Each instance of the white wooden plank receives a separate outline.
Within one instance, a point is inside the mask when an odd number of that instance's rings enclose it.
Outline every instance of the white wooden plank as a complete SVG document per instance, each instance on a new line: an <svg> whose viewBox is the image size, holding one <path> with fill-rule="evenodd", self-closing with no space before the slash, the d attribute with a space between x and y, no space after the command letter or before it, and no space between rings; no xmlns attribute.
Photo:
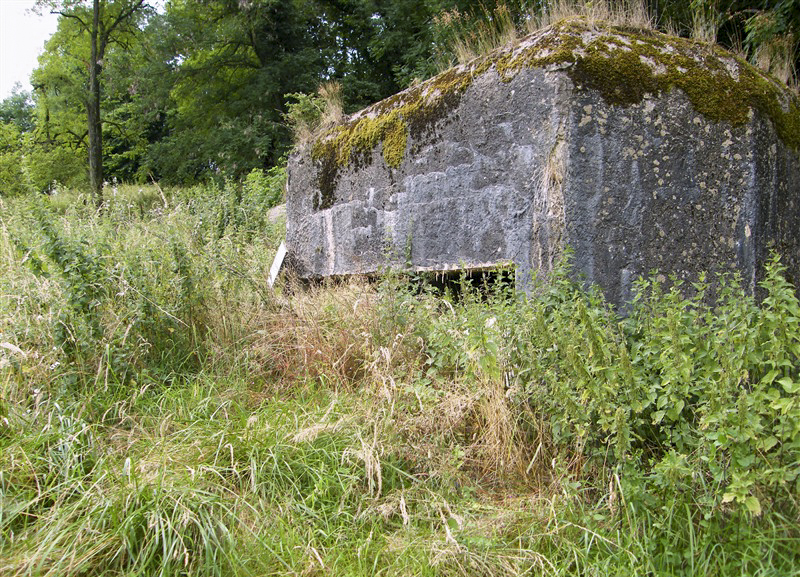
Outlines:
<svg viewBox="0 0 800 577"><path fill-rule="evenodd" d="M275 282L279 274L287 252L285 241L282 241L275 256L274 260L271 266L268 281L269 288L273 288Z"/></svg>

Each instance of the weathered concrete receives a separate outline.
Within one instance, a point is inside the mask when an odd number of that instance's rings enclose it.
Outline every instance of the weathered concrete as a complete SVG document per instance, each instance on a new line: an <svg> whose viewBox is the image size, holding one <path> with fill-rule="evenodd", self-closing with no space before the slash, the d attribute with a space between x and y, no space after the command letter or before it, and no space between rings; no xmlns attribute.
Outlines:
<svg viewBox="0 0 800 577"><path fill-rule="evenodd" d="M268 222L275 224L281 220L286 218L286 204L282 204L272 208L268 211L267 216Z"/></svg>
<svg viewBox="0 0 800 577"><path fill-rule="evenodd" d="M628 300L634 278L655 269L691 280L701 272L739 271L752 291L772 247L782 254L792 280L800 279L800 116L797 99L745 63L720 50L657 34L638 34L568 22L531 37L511 51L497 53L466 67L457 68L365 110L313 142L299 148L290 158L287 194L287 245L293 263L303 277L375 272L389 265L438 270L513 262L523 283L535 271L549 271L567 244L573 248L576 269L601 286L612 303Z"/></svg>

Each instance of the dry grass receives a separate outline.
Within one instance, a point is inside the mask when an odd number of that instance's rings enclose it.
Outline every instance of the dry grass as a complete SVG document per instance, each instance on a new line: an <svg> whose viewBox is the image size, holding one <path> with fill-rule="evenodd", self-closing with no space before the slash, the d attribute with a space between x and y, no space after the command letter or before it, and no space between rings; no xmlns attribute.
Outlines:
<svg viewBox="0 0 800 577"><path fill-rule="evenodd" d="M550 247L561 247L563 231L558 223L563 222L564 203L563 186L565 170L566 140L560 137L551 151L543 168L535 173L534 178L536 194L533 201L537 214L547 216L535 219L533 224L534 230L534 237L538 238L543 230L548 237ZM543 271L553 270L560 255L556 249L545 250L541 245L535 255L536 268Z"/></svg>
<svg viewBox="0 0 800 577"><path fill-rule="evenodd" d="M532 15L527 20L528 33L532 33L560 21L575 18L579 18L587 21L593 25L600 23L644 29L654 29L654 22L645 2L641 0L551 0L540 14Z"/></svg>
<svg viewBox="0 0 800 577"><path fill-rule="evenodd" d="M501 2L494 11L485 11L483 19L476 25L469 16L455 9L443 13L435 19L436 25L441 28L451 31L452 39L452 50L458 63L464 64L484 54L501 47L513 46L518 40L519 36L510 11L507 5ZM446 62L444 68L448 67L452 63Z"/></svg>
<svg viewBox="0 0 800 577"><path fill-rule="evenodd" d="M364 281L352 280L345 284L296 289L285 305L275 311L268 311L249 325L254 329L249 350L251 357L272 380L289 387L301 381L327 380L334 388L351 386L363 377L368 360L370 341L370 330L374 321L373 310L376 299L375 290Z"/></svg>
<svg viewBox="0 0 800 577"><path fill-rule="evenodd" d="M343 107L343 102L341 92L341 84L335 81L329 81L321 85L318 90L318 94L323 102L323 108L320 120L320 129L325 130L341 122L344 116Z"/></svg>
<svg viewBox="0 0 800 577"><path fill-rule="evenodd" d="M465 466L476 473L482 479L487 480L491 484L501 484L513 479L525 479L527 466L530 461L530 448L523 438L523 434L518 425L518 417L506 394L506 390L503 381L488 381L477 386L477 391L465 423L467 435L466 443Z"/></svg>
<svg viewBox="0 0 800 577"><path fill-rule="evenodd" d="M449 41L449 50L458 64L463 64L499 48L515 46L521 36L533 33L562 20L577 18L588 21L592 25L607 24L645 29L654 29L654 22L644 0L625 0L621 2L610 0L552 0L541 11L528 13L519 27L515 24L511 11L503 1L492 12L485 9L480 19L456 9L445 12L435 18L436 27L444 31ZM442 70L449 68L454 62L444 57L438 66Z"/></svg>
<svg viewBox="0 0 800 577"><path fill-rule="evenodd" d="M297 99L296 103L290 104L286 118L292 129L295 145L301 146L312 141L334 126L342 122L344 116L341 86L338 82L330 81L320 85L315 95L294 95Z"/></svg>
<svg viewBox="0 0 800 577"><path fill-rule="evenodd" d="M717 0L713 0L706 2L692 2L692 26L691 35L693 39L712 45L716 43L718 31L722 21L722 15L718 9Z"/></svg>
<svg viewBox="0 0 800 577"><path fill-rule="evenodd" d="M797 39L791 34L786 34L775 38L758 46L754 56L755 63L762 70L774 76L782 82L797 89L797 72L794 66L798 43Z"/></svg>
<svg viewBox="0 0 800 577"><path fill-rule="evenodd" d="M416 384L398 383L390 375L382 375L373 387L379 391L376 401L386 408L386 413L393 421L412 460L424 458L421 472L428 476L451 478L467 477L484 485L493 487L514 486L535 481L550 484L550 472L532 468L536 459L532 451L537 447L527 439L519 418L519 412L501 379L476 381L466 376L450 383L440 382L427 389ZM391 387L381 385L390 381Z"/></svg>
<svg viewBox="0 0 800 577"><path fill-rule="evenodd" d="M519 422L519 413L503 377L477 379L469 374L453 373L452 381L437 379L428 386L407 380L407 375L423 372L429 360L423 337L428 316L414 317L402 302L388 303L392 296L363 281L350 280L345 283L294 290L284 306L263 315L252 324L253 332L248 355L254 371L264 373L267 388L275 394L291 390L296 391L311 383L319 383L335 391L351 391L357 388L370 399L368 414L361 415L362 422L371 424L374 435L361 438L360 446L347 454L349 460L363 464L370 494L381 495L380 444L378 430L388 427L399 432L404 453L419 465L426 476L445 477L467 476L493 486L502 486L543 476L531 467L534 446L527 440ZM342 423L324 418L297 432L297 439L314 439L320 434L338 430Z"/></svg>

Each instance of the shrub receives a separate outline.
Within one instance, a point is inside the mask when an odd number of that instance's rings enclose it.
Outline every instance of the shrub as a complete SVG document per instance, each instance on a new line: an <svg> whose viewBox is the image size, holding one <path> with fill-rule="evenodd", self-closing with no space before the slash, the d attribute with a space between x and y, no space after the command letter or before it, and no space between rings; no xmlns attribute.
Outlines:
<svg viewBox="0 0 800 577"><path fill-rule="evenodd" d="M27 180L23 171L22 137L14 124L0 121L0 196L14 196L28 191Z"/></svg>

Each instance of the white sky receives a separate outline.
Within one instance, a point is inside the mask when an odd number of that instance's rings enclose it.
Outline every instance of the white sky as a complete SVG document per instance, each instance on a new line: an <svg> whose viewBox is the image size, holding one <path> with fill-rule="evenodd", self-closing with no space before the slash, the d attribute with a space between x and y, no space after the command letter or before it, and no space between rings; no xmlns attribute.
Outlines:
<svg viewBox="0 0 800 577"><path fill-rule="evenodd" d="M57 25L57 16L48 13L38 16L30 11L36 0L0 0L0 100L7 98L10 94L15 83L20 82L25 90L30 91L30 75L38 64L37 57L42 51L46 40L55 32Z"/></svg>
<svg viewBox="0 0 800 577"><path fill-rule="evenodd" d="M48 13L46 9L42 10L43 14L40 16L30 11L36 0L0 0L0 100L8 98L16 82L21 83L24 90L31 91L30 75L38 65L38 57L43 50L45 42L56 31L58 15ZM159 12L163 12L166 0L151 0L147 3Z"/></svg>

